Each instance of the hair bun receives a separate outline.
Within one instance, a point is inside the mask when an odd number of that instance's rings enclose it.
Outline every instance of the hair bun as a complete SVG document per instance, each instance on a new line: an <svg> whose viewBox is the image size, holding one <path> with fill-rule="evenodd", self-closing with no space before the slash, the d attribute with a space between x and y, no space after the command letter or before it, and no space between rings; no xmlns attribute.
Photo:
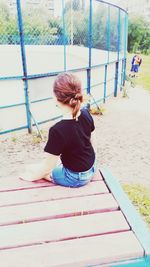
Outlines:
<svg viewBox="0 0 150 267"><path fill-rule="evenodd" d="M80 100L81 102L83 97L81 93L77 93L74 97L75 100Z"/></svg>
<svg viewBox="0 0 150 267"><path fill-rule="evenodd" d="M71 98L69 102L70 106L74 108L76 105L78 101L78 99L72 98Z"/></svg>

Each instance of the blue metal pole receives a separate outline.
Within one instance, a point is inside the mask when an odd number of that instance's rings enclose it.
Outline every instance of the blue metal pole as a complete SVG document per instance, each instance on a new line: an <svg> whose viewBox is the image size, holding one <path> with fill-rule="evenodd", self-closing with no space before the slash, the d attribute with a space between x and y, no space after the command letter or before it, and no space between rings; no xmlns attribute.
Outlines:
<svg viewBox="0 0 150 267"><path fill-rule="evenodd" d="M118 31L117 46L117 60L116 64L115 77L115 87L114 94L115 98L117 96L118 86L118 79L119 69L119 65L120 49L120 9L118 9Z"/></svg>
<svg viewBox="0 0 150 267"><path fill-rule="evenodd" d="M109 59L110 45L110 5L108 5L108 10L107 25L107 51L108 49L107 61L109 64Z"/></svg>
<svg viewBox="0 0 150 267"><path fill-rule="evenodd" d="M108 66L106 63L105 67L104 80L104 96L103 101L105 104L106 98L107 84L107 66Z"/></svg>
<svg viewBox="0 0 150 267"><path fill-rule="evenodd" d="M64 70L65 72L67 68L66 64L67 66L66 61L66 36L65 21L65 11L64 13L65 9L65 4L64 0L62 0L62 13L63 27L63 38L64 52Z"/></svg>
<svg viewBox="0 0 150 267"><path fill-rule="evenodd" d="M121 23L120 36L121 34L120 40L120 44L121 58L122 58L121 63L121 85L120 90L122 90L123 83L123 79L124 67L124 54L122 57L122 50L124 53L124 48L123 44L124 46L123 41L124 41L123 36L124 33L122 25L124 26L123 22L124 24L124 19L123 15L125 15L121 12L123 11L120 11L122 15L121 16Z"/></svg>
<svg viewBox="0 0 150 267"><path fill-rule="evenodd" d="M121 63L122 61L121 70L121 91L122 89L124 76L124 59L122 59Z"/></svg>
<svg viewBox="0 0 150 267"><path fill-rule="evenodd" d="M24 38L23 30L22 15L21 9L20 0L16 0L17 5L18 23L19 32L20 36L21 54L22 60L23 72L24 90L25 94L26 112L27 118L28 132L31 133L32 131L32 127L30 111L30 107L29 92L28 87L27 72L26 55L25 51Z"/></svg>
<svg viewBox="0 0 150 267"><path fill-rule="evenodd" d="M87 94L90 95L91 87L91 72L92 60L91 56L92 56L91 54L92 50L91 52L92 48L92 0L90 0L89 13L89 17L88 32L88 39L89 55L89 62L87 70ZM89 102L88 106L89 108L90 104Z"/></svg>
<svg viewBox="0 0 150 267"><path fill-rule="evenodd" d="M92 8L92 0L90 0L90 4L89 17L89 33L88 31L89 34L88 39L89 53L89 67L91 70L92 60L92 11L93 13Z"/></svg>
<svg viewBox="0 0 150 267"><path fill-rule="evenodd" d="M126 12L125 16L124 35L125 36L124 39L124 68L123 81L123 85L125 84L126 76L126 68L127 54L127 50L128 36L128 15Z"/></svg>

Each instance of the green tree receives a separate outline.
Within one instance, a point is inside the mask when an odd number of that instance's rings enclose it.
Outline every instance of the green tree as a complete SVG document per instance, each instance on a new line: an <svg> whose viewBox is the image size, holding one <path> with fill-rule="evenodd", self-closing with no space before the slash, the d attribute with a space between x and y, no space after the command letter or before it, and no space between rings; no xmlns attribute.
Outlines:
<svg viewBox="0 0 150 267"><path fill-rule="evenodd" d="M138 50L142 51L140 52L148 53L150 49L150 29L148 24L143 17L130 17L129 20L128 37L128 51L131 52L135 52Z"/></svg>
<svg viewBox="0 0 150 267"><path fill-rule="evenodd" d="M100 7L96 9L94 13L93 11L92 22L92 44L94 48L102 49L106 49L106 45L107 29L107 19L105 7L99 6Z"/></svg>
<svg viewBox="0 0 150 267"><path fill-rule="evenodd" d="M79 1L81 0L68 0L67 2L66 0L64 12L66 13L71 9L74 11L80 11L84 6L84 4Z"/></svg>
<svg viewBox="0 0 150 267"><path fill-rule="evenodd" d="M66 2L66 3L64 11L65 21L65 29L68 39L72 45L74 44L83 45L87 46L88 38L88 20L89 12L88 14L86 9L85 11L83 8L84 7L83 3L78 0L74 0L70 1L70 0Z"/></svg>
<svg viewBox="0 0 150 267"><path fill-rule="evenodd" d="M70 40L70 43L73 44L88 46L89 26L88 27L89 21L89 8L83 9L81 4L81 7L77 9L71 9L71 3L70 1L66 3L65 10L65 25L67 34ZM108 35L107 18L107 14L108 10L106 6L99 5L99 8L97 5L97 8L93 9L92 20L92 47L94 48L107 50L108 48ZM112 52L117 50L117 37L118 39L117 30L117 21L118 17L116 13L111 17L110 33L109 48Z"/></svg>
<svg viewBox="0 0 150 267"><path fill-rule="evenodd" d="M9 18L9 10L5 2L6 1L2 1L0 4L0 18L4 20L5 21L7 21Z"/></svg>
<svg viewBox="0 0 150 267"><path fill-rule="evenodd" d="M5 2L4 1L0 3L0 43L3 44L11 44L16 43L17 39L16 40L18 33L18 29L17 20L15 16L10 14L9 10ZM19 41L19 38L18 39Z"/></svg>
<svg viewBox="0 0 150 267"><path fill-rule="evenodd" d="M84 13L81 11L74 11L74 25L73 36L74 42L73 42L74 44L88 46L88 14ZM76 19L79 18L81 19Z"/></svg>
<svg viewBox="0 0 150 267"><path fill-rule="evenodd" d="M59 43L59 35L61 35L63 31L62 29L61 22L59 18L50 17L48 12L45 8L41 10L41 7L40 9L28 10L29 9L24 10L23 17L24 30L25 38L25 43L28 44L44 44L42 45L54 44Z"/></svg>
<svg viewBox="0 0 150 267"><path fill-rule="evenodd" d="M60 39L62 39L61 41L64 39L59 37L63 34L63 30L62 28L60 19L52 17L50 17L48 12L46 8L41 9L34 9L30 10L30 8L29 8L22 9L23 28L24 32L24 36L25 44L54 44L59 43ZM16 11L16 15L10 13L5 1L4 1L0 3L0 44L19 44L20 40L18 28L18 22L17 13Z"/></svg>

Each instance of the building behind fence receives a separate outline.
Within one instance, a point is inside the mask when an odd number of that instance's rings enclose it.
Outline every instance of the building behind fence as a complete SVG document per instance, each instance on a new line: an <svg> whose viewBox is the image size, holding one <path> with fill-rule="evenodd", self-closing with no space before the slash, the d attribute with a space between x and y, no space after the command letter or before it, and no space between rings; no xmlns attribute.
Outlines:
<svg viewBox="0 0 150 267"><path fill-rule="evenodd" d="M60 112L55 106L53 100L52 89L53 81L58 73L66 71L71 71L76 73L82 81L83 88L86 94L91 95L92 102L103 102L111 95L117 96L117 92L125 82L126 68L127 32L127 14L125 10L117 6L104 1L96 0L59 0L55 1L51 0L8 0L4 1L0 0L0 134L26 128L31 132L33 126L43 123L61 116Z"/></svg>

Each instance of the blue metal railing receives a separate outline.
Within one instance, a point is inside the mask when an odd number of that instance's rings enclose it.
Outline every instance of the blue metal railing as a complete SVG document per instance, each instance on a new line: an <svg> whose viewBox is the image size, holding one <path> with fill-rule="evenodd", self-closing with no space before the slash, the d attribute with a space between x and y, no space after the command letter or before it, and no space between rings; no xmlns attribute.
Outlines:
<svg viewBox="0 0 150 267"><path fill-rule="evenodd" d="M37 121L34 117L31 111L31 105L43 101L47 101L53 98L47 97L36 100L30 100L29 81L43 78L56 76L58 73L66 71L77 72L86 71L87 86L83 89L90 95L94 87L103 85L103 93L101 98L97 98L96 101L97 103L101 102L105 102L108 97L113 94L117 96L118 89L120 85L124 85L125 81L126 73L126 61L127 41L127 37L128 19L126 10L123 9L116 5L108 3L107 1L95 0L90 0L85 2L89 4L88 19L88 24L85 28L85 30L87 26L88 34L88 66L77 68L71 68L67 69L67 47L69 40L68 30L66 26L65 15L66 17L66 5L65 0L61 0L62 10L62 23L63 29L61 35L61 46L63 44L63 70L59 71L53 71L45 73L33 74L28 74L28 66L26 56L26 49L25 36L28 36L24 32L24 21L23 17L22 12L21 0L16 0L17 15L19 38L19 42L21 50L21 55L23 75L14 76L1 76L0 81L17 80L22 80L24 85L24 90L25 100L20 103L5 105L0 106L0 110L22 106L24 105L26 109L26 116L27 124L20 127L15 127L12 129L4 129L0 131L0 134L4 134L10 132L26 128L28 128L28 132L31 133L32 131L32 125L36 125L37 129L39 124L46 122L54 118ZM107 10L106 44L107 57L106 62L99 64L92 64L92 59L93 55L92 51L94 45L93 34L93 16L95 4L101 5L102 4L106 6ZM110 19L111 17L110 8L117 10L118 17L117 18L117 39L116 48L117 58L113 60L110 57L110 53L115 49L111 47L111 43L110 41L112 33L112 27ZM91 71L98 68L104 68L104 76L102 82L98 82L94 84L91 83ZM120 21L122 12L124 14L123 27L123 34L124 38L123 49L121 48L120 43L120 39L121 23ZM108 76L108 66L114 65L115 63L115 76L110 78ZM110 81L114 82L114 91L111 93L107 93L107 85ZM121 49L123 50L123 55L120 55ZM121 84L119 84L119 76L120 74L120 78ZM120 65L122 70L119 72ZM18 37L17 42L18 44Z"/></svg>
<svg viewBox="0 0 150 267"><path fill-rule="evenodd" d="M28 130L30 134L32 130L31 118L30 113L30 107L29 92L28 87L27 70L26 56L25 51L24 39L23 28L22 16L20 0L17 0L17 7L18 21L18 25L20 37L21 55L22 59L23 73L24 88L25 96L25 102L26 108L27 120Z"/></svg>

